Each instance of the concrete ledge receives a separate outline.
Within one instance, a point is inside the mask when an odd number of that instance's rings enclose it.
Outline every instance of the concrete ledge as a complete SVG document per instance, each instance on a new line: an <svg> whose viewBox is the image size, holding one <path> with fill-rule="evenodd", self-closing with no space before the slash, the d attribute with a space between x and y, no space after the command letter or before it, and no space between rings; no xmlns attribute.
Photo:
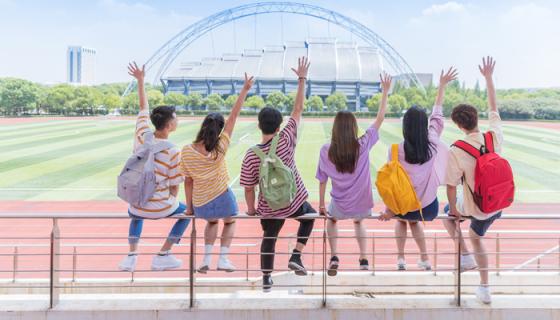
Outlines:
<svg viewBox="0 0 560 320"><path fill-rule="evenodd" d="M298 319L350 319L354 320L389 319L395 320L414 319L517 319L560 319L560 297L547 295L494 295L492 305L488 306L477 302L473 296L464 296L461 307L456 307L451 295L377 295L365 297L355 296L329 296L326 307L322 306L321 296L291 294L287 291L279 291L267 294L250 291L241 291L231 294L198 294L195 308L189 309L188 296L181 294L100 295L63 295L58 306L48 311L48 297L23 295L0 296L0 320L26 320L109 319L113 320L126 319L144 320L201 319L221 320L226 319L265 319L275 320Z"/></svg>

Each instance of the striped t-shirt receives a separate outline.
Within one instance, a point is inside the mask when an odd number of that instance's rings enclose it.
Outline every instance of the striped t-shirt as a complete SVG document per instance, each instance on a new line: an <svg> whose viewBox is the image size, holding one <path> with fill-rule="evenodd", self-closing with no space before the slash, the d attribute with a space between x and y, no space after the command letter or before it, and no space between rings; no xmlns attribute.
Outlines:
<svg viewBox="0 0 560 320"><path fill-rule="evenodd" d="M157 186L156 192L146 205L142 207L129 206L129 212L136 216L155 219L165 217L170 215L177 210L179 203L177 199L170 194L169 186L173 186L180 185L184 180L179 170L179 160L180 153L177 148L173 148L164 150L155 154L155 169ZM140 145L144 144L145 139L145 135L153 133L149 125L149 111L143 111L139 113L136 123L136 128L134 140L134 152ZM154 144L164 140L155 138Z"/></svg>
<svg viewBox="0 0 560 320"><path fill-rule="evenodd" d="M225 132L220 135L218 143L218 148L221 152L214 151L205 156L193 148L192 144L184 146L181 153L181 173L186 177L192 178L193 182L193 206L200 207L210 202L226 191L228 187L229 177L225 159L225 155L230 143L230 137Z"/></svg>
<svg viewBox="0 0 560 320"><path fill-rule="evenodd" d="M291 117L283 130L279 134L280 136L277 148L277 154L284 164L290 168L295 176L296 186L296 195L294 200L289 207L277 210L272 210L264 199L261 192L259 192L257 211L261 216L266 217L285 218L290 216L298 210L308 198L308 193L303 183L303 181L295 165L295 149L297 141L297 122ZM243 160L240 177L240 184L244 187L253 187L259 184L259 177L260 159L252 150L248 150ZM266 143L257 145L264 153L268 153L272 139Z"/></svg>

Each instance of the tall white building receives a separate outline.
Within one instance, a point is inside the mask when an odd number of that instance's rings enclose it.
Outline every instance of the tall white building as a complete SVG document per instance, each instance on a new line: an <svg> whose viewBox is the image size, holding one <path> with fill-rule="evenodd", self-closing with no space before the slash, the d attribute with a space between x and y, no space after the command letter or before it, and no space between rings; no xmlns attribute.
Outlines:
<svg viewBox="0 0 560 320"><path fill-rule="evenodd" d="M79 46L69 46L67 52L67 82L71 84L84 85L90 85L94 84L95 80L96 49Z"/></svg>

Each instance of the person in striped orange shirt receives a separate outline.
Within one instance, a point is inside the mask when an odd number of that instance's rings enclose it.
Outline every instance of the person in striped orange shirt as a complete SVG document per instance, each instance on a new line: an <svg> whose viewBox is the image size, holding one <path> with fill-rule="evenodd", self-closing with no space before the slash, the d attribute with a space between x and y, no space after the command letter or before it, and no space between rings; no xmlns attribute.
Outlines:
<svg viewBox="0 0 560 320"><path fill-rule="evenodd" d="M177 200L179 185L185 180L179 170L179 151L175 146L155 154L156 192L146 205L139 207L130 205L128 212L131 219L129 230L129 239L130 253L119 263L119 269L123 271L134 271L136 267L138 243L142 232L144 219L159 219L183 213L187 206ZM141 69L134 63L129 65L129 74L137 79L140 111L137 118L134 139L134 150L144 143L147 135L154 135L156 143L167 140L170 134L176 130L178 123L175 112L175 108L170 106L158 106L150 113L144 86L144 65ZM171 247L179 242L191 219L177 219L159 253L152 259L152 270L163 270L180 268L183 262L170 254ZM154 132L150 127L148 117L156 128Z"/></svg>
<svg viewBox="0 0 560 320"><path fill-rule="evenodd" d="M224 225L222 232L220 254L217 269L228 272L235 272L235 266L227 259L235 228L235 221L232 217L238 214L237 201L229 186L229 177L225 157L236 121L246 97L253 84L253 77L249 77L245 73L245 82L227 120L219 113L210 113L205 118L194 142L183 147L181 154L181 171L185 177L185 191L188 205L187 214L208 220L205 230L205 252L202 264L197 271L205 274L210 268L212 248L217 237L219 219L223 219Z"/></svg>

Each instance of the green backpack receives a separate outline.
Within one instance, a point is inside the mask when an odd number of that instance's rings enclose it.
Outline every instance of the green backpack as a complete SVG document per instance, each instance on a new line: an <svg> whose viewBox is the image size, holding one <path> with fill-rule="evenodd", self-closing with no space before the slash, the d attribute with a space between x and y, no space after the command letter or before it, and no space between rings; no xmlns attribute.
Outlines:
<svg viewBox="0 0 560 320"><path fill-rule="evenodd" d="M296 193L296 186L294 174L290 168L283 163L281 159L277 156L276 151L280 135L276 135L272 140L268 155L263 152L259 147L255 146L250 149L260 158L261 162L259 170L259 184L260 192L271 209L276 210L282 209L288 207L294 200Z"/></svg>

